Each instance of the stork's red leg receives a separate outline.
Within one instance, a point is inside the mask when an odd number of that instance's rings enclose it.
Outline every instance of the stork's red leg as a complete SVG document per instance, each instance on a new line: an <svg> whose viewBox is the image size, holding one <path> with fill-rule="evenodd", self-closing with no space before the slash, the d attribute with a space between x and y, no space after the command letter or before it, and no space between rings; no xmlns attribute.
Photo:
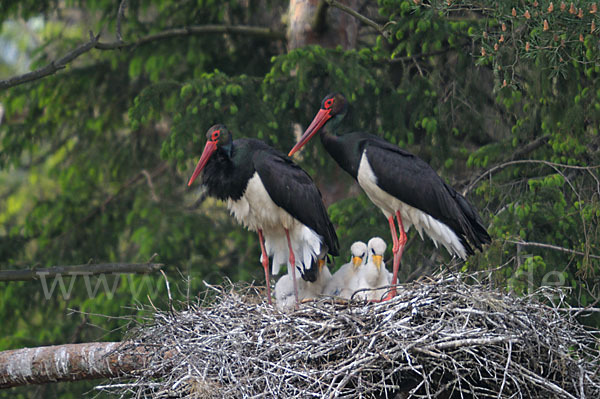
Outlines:
<svg viewBox="0 0 600 399"><path fill-rule="evenodd" d="M399 238L397 235L393 218L395 217L392 214L388 219L392 235L393 241L393 274L391 283L392 287L389 294L385 299L387 300L393 298L396 294L396 288L398 272L401 258L403 253L404 247L407 241L407 237L404 229L401 215L399 211L396 211L396 217L398 222L399 230Z"/></svg>
<svg viewBox="0 0 600 399"><path fill-rule="evenodd" d="M294 255L288 229L284 229L285 231L288 244L289 252L289 267L292 267L291 268L293 283L296 306L297 307L299 302L298 295L296 276L295 256Z"/></svg>
<svg viewBox="0 0 600 399"><path fill-rule="evenodd" d="M394 215L392 214L388 219L389 224L393 241L393 245L392 249L393 255L393 275L391 285L394 286L397 282L397 273L398 271L400 258L397 256L399 252L399 241L396 230L394 220ZM393 287L388 295L383 299L388 300L392 298L396 295L395 287Z"/></svg>
<svg viewBox="0 0 600 399"><path fill-rule="evenodd" d="M269 258L266 252L265 247L263 235L261 229L258 229L258 233L261 250L262 256L262 263L264 270L266 282L267 294L267 299L269 304L272 304L271 298L270 279L270 275Z"/></svg>

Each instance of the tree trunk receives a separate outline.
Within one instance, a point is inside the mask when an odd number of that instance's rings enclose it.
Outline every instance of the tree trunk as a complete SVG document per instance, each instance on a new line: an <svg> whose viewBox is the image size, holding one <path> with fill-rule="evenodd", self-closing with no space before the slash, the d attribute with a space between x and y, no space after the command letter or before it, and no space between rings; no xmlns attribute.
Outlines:
<svg viewBox="0 0 600 399"><path fill-rule="evenodd" d="M52 382L71 381L104 378L112 378L124 375L143 368L147 357L147 351L143 348L128 349L125 353L122 349L125 343L113 342L100 342L94 343L71 344L33 348L25 348L0 352L0 389L33 384L42 384Z"/></svg>
<svg viewBox="0 0 600 399"><path fill-rule="evenodd" d="M311 44L317 44L329 48L334 48L340 45L346 50L354 48L356 44L358 33L358 21L352 16L336 8L330 7L322 0L290 0L289 13L289 21L287 34L288 40L288 50ZM341 0L340 2L349 7L356 9L358 4L358 0Z"/></svg>

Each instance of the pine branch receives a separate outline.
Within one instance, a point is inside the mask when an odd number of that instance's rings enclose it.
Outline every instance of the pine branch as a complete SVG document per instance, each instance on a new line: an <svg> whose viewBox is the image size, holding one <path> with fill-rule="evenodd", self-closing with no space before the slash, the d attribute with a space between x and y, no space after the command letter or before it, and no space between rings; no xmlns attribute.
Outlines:
<svg viewBox="0 0 600 399"><path fill-rule="evenodd" d="M0 90L6 89L12 87L25 83L40 79L53 74L66 67L67 64L83 54L93 49L102 50L109 50L133 48L153 42L176 37L209 34L228 34L257 36L274 40L285 40L285 34L268 28L239 25L238 26L218 25L204 25L200 26L192 26L181 28L168 29L158 33L145 36L136 41L130 42L125 42L119 39L113 42L103 43L99 42L99 35L94 37L90 32L90 41L82 45L71 51L61 58L53 61L47 65L30 72L3 80L0 80ZM117 32L120 37L120 30Z"/></svg>
<svg viewBox="0 0 600 399"><path fill-rule="evenodd" d="M41 277L48 278L52 278L58 275L93 275L119 273L150 273L159 271L165 265L160 263L107 263L105 264L89 264L65 266L56 266L48 268L34 268L22 270L0 270L0 281L26 281L39 279Z"/></svg>
<svg viewBox="0 0 600 399"><path fill-rule="evenodd" d="M142 368L148 356L147 350L140 348L123 352L122 348L124 344L117 342L100 342L96 343L71 344L33 348L25 348L0 352L0 389L33 384L41 384L53 382L87 380L92 379L118 377Z"/></svg>

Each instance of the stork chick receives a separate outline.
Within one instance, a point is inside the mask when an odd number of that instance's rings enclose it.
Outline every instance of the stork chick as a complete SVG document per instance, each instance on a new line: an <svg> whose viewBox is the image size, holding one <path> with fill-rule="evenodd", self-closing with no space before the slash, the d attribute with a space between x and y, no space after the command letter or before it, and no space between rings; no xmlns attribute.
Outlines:
<svg viewBox="0 0 600 399"><path fill-rule="evenodd" d="M361 291L356 294L357 297L369 300L374 300L378 301L383 299L384 294L389 290L386 288L379 288L389 286L392 279L392 275L386 268L383 260L383 256L387 247L385 241L379 237L372 237L367 244L368 252L368 259L364 267L361 268L358 277L357 290L368 289L368 291Z"/></svg>
<svg viewBox="0 0 600 399"><path fill-rule="evenodd" d="M324 293L327 295L342 297L342 298L349 299L354 292L352 285L356 285L356 276L357 276L361 266L365 265L367 258L367 245L361 241L355 241L351 247L351 255L350 262L343 265L340 268L333 276L329 283L326 287Z"/></svg>

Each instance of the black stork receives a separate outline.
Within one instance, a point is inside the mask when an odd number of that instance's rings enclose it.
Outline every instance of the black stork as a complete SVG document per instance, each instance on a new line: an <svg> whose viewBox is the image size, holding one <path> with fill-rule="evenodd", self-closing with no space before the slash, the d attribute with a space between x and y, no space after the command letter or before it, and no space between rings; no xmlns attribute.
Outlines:
<svg viewBox="0 0 600 399"><path fill-rule="evenodd" d="M325 209L320 192L309 175L286 156L259 140L248 138L233 140L230 132L224 125L218 124L211 127L206 134L207 142L199 161L189 181L189 187L204 170L201 182L209 195L227 202L228 208L237 221L258 234L262 253L261 260L265 272L268 302L271 303L269 271L269 255L273 256L274 268L278 270L279 265L274 262L289 260L288 269L291 268L296 300L298 296L295 275L296 264L311 265L323 251L337 257L339 247L337 235ZM317 272L304 270L303 277L314 280Z"/></svg>
<svg viewBox="0 0 600 399"><path fill-rule="evenodd" d="M415 155L374 135L362 132L356 132L340 135L336 134L340 124L348 110L348 102L340 92L327 95L323 100L320 110L304 133L288 155L292 156L319 131L322 143L327 151L341 167L355 179L370 199L387 217L392 235L393 243L393 274L391 283L393 287L397 284L397 275L401 257L407 240L405 232L414 225L422 239L424 230L437 246L439 242L452 254L464 259L474 253L471 244L481 251L483 244L488 244L491 240L477 211L464 197L443 181L427 163ZM399 238L396 232L394 217L398 220ZM388 299L396 295L396 289L392 288ZM328 129L320 130L327 124Z"/></svg>

